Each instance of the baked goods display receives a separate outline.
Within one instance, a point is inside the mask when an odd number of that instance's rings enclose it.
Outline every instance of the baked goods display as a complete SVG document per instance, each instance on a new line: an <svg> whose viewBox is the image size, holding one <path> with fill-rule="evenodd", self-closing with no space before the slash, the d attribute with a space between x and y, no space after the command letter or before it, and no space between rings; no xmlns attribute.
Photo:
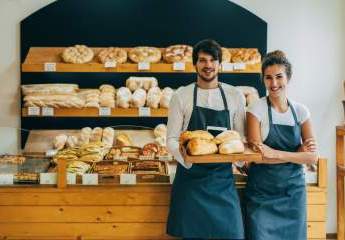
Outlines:
<svg viewBox="0 0 345 240"><path fill-rule="evenodd" d="M153 87L157 87L158 86L158 82L157 78L153 77L142 77L130 76L126 81L126 87L130 89L131 92L133 92L138 89L142 88L147 91L148 90Z"/></svg>
<svg viewBox="0 0 345 240"><path fill-rule="evenodd" d="M122 147L123 146L133 146L133 142L132 141L128 135L124 133L122 133L116 136L116 146Z"/></svg>
<svg viewBox="0 0 345 240"><path fill-rule="evenodd" d="M187 45L173 45L168 47L164 49L163 57L164 61L168 63L183 62L192 62L192 55L193 49L191 46Z"/></svg>
<svg viewBox="0 0 345 240"><path fill-rule="evenodd" d="M96 164L93 169L94 172L103 175L108 175L112 176L113 175L118 175L129 172L129 165L128 163L118 162L113 162L109 163L101 164Z"/></svg>
<svg viewBox="0 0 345 240"><path fill-rule="evenodd" d="M24 96L32 94L72 94L77 93L78 89L79 91L79 86L76 84L31 84L27 85L23 85L21 86L22 92Z"/></svg>
<svg viewBox="0 0 345 240"><path fill-rule="evenodd" d="M62 107L71 108L81 108L85 106L85 100L76 94L50 94L52 95L46 94L30 94L26 96L25 96L23 100L24 100L24 105L27 107L51 107L58 108Z"/></svg>
<svg viewBox="0 0 345 240"><path fill-rule="evenodd" d="M149 47L143 46L144 47L139 46L141 47L137 47L130 49L130 50L128 54L131 61L135 63L143 62L154 63L158 63L161 59L161 51L157 48L153 47Z"/></svg>
<svg viewBox="0 0 345 240"><path fill-rule="evenodd" d="M247 48L233 48L229 49L231 56L231 62L236 63L255 64L260 63L261 61L261 56L258 50L259 49Z"/></svg>
<svg viewBox="0 0 345 240"><path fill-rule="evenodd" d="M114 86L106 84L104 84L100 86L99 104L102 108L103 107L115 108L115 90Z"/></svg>
<svg viewBox="0 0 345 240"><path fill-rule="evenodd" d="M68 63L79 64L87 63L93 60L94 54L93 50L84 45L74 45L76 46L66 48L63 52L62 54L62 58L64 62Z"/></svg>
<svg viewBox="0 0 345 240"><path fill-rule="evenodd" d="M131 171L132 174L164 174L165 171L164 170L163 163L159 161L134 161L136 162L132 162Z"/></svg>
<svg viewBox="0 0 345 240"><path fill-rule="evenodd" d="M100 51L97 57L98 57L98 59L101 63L112 62L114 61L118 63L125 63L127 60L127 53L125 49L114 47L110 47Z"/></svg>
<svg viewBox="0 0 345 240"><path fill-rule="evenodd" d="M82 161L71 161L67 163L67 167L66 168L68 173L76 173L77 175L81 175L89 171L91 167L90 165Z"/></svg>

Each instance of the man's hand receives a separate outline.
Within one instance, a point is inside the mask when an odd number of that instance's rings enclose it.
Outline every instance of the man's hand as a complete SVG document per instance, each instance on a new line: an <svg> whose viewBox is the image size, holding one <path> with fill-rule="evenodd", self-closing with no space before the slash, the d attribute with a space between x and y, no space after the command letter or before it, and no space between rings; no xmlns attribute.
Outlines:
<svg viewBox="0 0 345 240"><path fill-rule="evenodd" d="M317 147L316 142L314 138L307 138L309 139L305 139L302 145L299 147L298 152L315 152L317 151Z"/></svg>

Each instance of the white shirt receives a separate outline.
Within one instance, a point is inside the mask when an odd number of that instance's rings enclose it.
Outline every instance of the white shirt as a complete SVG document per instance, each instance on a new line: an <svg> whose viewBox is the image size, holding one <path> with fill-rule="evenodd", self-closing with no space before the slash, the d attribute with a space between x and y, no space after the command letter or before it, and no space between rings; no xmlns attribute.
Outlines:
<svg viewBox="0 0 345 240"><path fill-rule="evenodd" d="M249 112L257 118L260 123L261 127L261 137L263 142L267 138L269 131L269 120L268 111L267 98L263 97L257 101L252 104L247 108L247 112ZM287 111L283 113L278 112L271 106L272 112L272 120L273 124L276 124L294 126L295 123L290 106ZM292 105L296 113L298 123L303 124L306 120L310 119L310 113L308 109L303 105L299 103L289 100L290 104Z"/></svg>
<svg viewBox="0 0 345 240"><path fill-rule="evenodd" d="M190 168L193 164L186 164L182 156L179 151L179 142L178 142L181 132L187 129L193 109L193 99L195 83L182 87L181 87L174 93L169 106L169 111L167 129L167 146L169 150L173 155L175 159L185 167ZM242 137L244 136L245 124L245 99L242 93L234 87L228 84L222 83L222 88L223 88L228 106L231 125L231 129L238 131ZM204 89L198 88L197 95L197 101L196 105L201 107L208 108L215 110L224 110L224 104L222 98L221 93L219 88L211 89Z"/></svg>

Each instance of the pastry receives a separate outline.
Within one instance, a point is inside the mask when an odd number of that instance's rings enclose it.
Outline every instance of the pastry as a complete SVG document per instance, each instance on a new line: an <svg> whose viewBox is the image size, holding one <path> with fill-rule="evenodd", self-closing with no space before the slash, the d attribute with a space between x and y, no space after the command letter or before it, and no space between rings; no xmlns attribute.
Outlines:
<svg viewBox="0 0 345 240"><path fill-rule="evenodd" d="M196 130L194 131L186 131L182 132L179 139L180 145L182 145L189 141L190 140L194 138L196 138L204 140L210 140L214 139L213 135L210 133L206 131L202 130Z"/></svg>
<svg viewBox="0 0 345 240"><path fill-rule="evenodd" d="M241 136L240 135L237 131L231 130L226 130L216 136L213 141L217 144L219 144L233 140L241 140Z"/></svg>
<svg viewBox="0 0 345 240"><path fill-rule="evenodd" d="M217 153L218 149L216 144L210 140L207 140L198 138L194 138L190 140L187 145L187 150L190 155L204 155Z"/></svg>
<svg viewBox="0 0 345 240"><path fill-rule="evenodd" d="M147 95L145 90L143 89L136 89L132 95L131 103L131 107L135 108L139 108L145 106L146 100L146 95Z"/></svg>
<svg viewBox="0 0 345 240"><path fill-rule="evenodd" d="M167 47L164 51L163 57L164 61L168 63L181 62L192 62L192 55L193 49L191 46L187 45L174 45Z"/></svg>
<svg viewBox="0 0 345 240"><path fill-rule="evenodd" d="M237 139L235 140L227 141L223 143L219 146L219 153L222 154L228 154L239 153L243 153L244 151L244 145L242 141Z"/></svg>
<svg viewBox="0 0 345 240"><path fill-rule="evenodd" d="M127 60L127 53L125 49L114 47L110 47L100 51L98 55L98 60L102 63L110 62L114 61L121 64L121 63L125 63Z"/></svg>
<svg viewBox="0 0 345 240"><path fill-rule="evenodd" d="M62 54L62 58L64 62L68 63L81 64L91 62L94 56L93 50L84 45L74 45L76 46L66 48L63 52Z"/></svg>
<svg viewBox="0 0 345 240"><path fill-rule="evenodd" d="M151 108L158 108L159 106L160 101L162 94L162 93L159 87L153 87L148 91L146 105Z"/></svg>
<svg viewBox="0 0 345 240"><path fill-rule="evenodd" d="M162 94L160 101L160 107L163 108L169 108L170 101L172 97L174 92L170 87L167 87L163 89Z"/></svg>
<svg viewBox="0 0 345 240"><path fill-rule="evenodd" d="M53 142L54 148L55 149L59 150L63 149L67 141L68 137L68 136L64 134L60 134L55 137Z"/></svg>
<svg viewBox="0 0 345 240"><path fill-rule="evenodd" d="M133 144L131 140L127 134L122 133L118 135L117 134L116 141L116 145L119 146L132 146Z"/></svg>
<svg viewBox="0 0 345 240"><path fill-rule="evenodd" d="M135 47L130 50L128 55L129 55L130 60L135 63L144 62L152 63L156 63L160 61L161 57L161 52L158 48L152 47Z"/></svg>
<svg viewBox="0 0 345 240"><path fill-rule="evenodd" d="M132 95L131 91L127 88L126 87L122 87L118 89L116 96L116 103L118 107L123 108L129 108L132 96Z"/></svg>

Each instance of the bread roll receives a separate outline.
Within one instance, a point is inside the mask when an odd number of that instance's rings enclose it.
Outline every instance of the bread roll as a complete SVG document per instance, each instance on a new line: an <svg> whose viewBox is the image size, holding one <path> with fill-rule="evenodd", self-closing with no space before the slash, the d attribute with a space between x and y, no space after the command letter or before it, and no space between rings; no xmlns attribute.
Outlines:
<svg viewBox="0 0 345 240"><path fill-rule="evenodd" d="M73 148L77 146L78 144L78 138L75 136L68 136L66 143L66 146L70 148Z"/></svg>
<svg viewBox="0 0 345 240"><path fill-rule="evenodd" d="M132 96L131 103L131 107L137 108L145 106L146 99L146 95L147 95L145 90L143 89L136 89Z"/></svg>
<svg viewBox="0 0 345 240"><path fill-rule="evenodd" d="M159 106L160 101L162 94L161 89L157 87L153 87L148 91L147 98L147 107L154 108L158 108Z"/></svg>
<svg viewBox="0 0 345 240"><path fill-rule="evenodd" d="M129 77L126 81L126 87L132 92L133 92L138 89L141 88L142 88L142 84L143 84L141 77L134 77L133 76Z"/></svg>
<svg viewBox="0 0 345 240"><path fill-rule="evenodd" d="M103 129L99 127L97 127L93 129L92 132L90 140L90 142L100 142L102 138Z"/></svg>
<svg viewBox="0 0 345 240"><path fill-rule="evenodd" d="M213 154L217 152L218 150L217 145L213 142L209 140L202 139L196 138L194 138L190 140L187 145L187 150L190 155L200 155Z"/></svg>
<svg viewBox="0 0 345 240"><path fill-rule="evenodd" d="M158 86L158 82L156 78L154 77L142 77L142 87L147 91L151 88L156 87Z"/></svg>
<svg viewBox="0 0 345 240"><path fill-rule="evenodd" d="M182 132L180 136L179 141L181 145L184 144L190 140L194 138L196 138L206 140L210 140L214 139L213 135L210 133L206 131L202 130L196 130L194 131L186 131Z"/></svg>
<svg viewBox="0 0 345 240"><path fill-rule="evenodd" d="M57 135L54 139L54 140L53 144L55 149L59 150L63 149L66 143L68 136L64 134L61 134Z"/></svg>
<svg viewBox="0 0 345 240"><path fill-rule="evenodd" d="M244 150L244 145L242 141L240 140L233 140L222 143L219 147L219 153L222 154L228 154L239 153L243 153L245 149Z"/></svg>
<svg viewBox="0 0 345 240"><path fill-rule="evenodd" d="M118 89L116 97L116 102L118 107L123 108L129 108L131 99L132 98L132 94L130 90L129 89L125 87L122 87Z"/></svg>
<svg viewBox="0 0 345 240"><path fill-rule="evenodd" d="M157 137L165 137L166 139L167 133L167 126L164 124L158 124L155 128L153 132L154 132L154 136Z"/></svg>
<svg viewBox="0 0 345 240"><path fill-rule="evenodd" d="M216 136L214 140L215 143L218 144L219 144L233 140L241 140L241 136L240 135L237 131L231 130L226 130L228 131L224 131Z"/></svg>
<svg viewBox="0 0 345 240"><path fill-rule="evenodd" d="M102 141L102 142L107 148L108 146L108 148L113 146L115 132L113 128L109 127L108 127L103 130Z"/></svg>
<svg viewBox="0 0 345 240"><path fill-rule="evenodd" d="M88 144L90 141L91 136L92 132L92 129L89 127L85 127L81 129L81 132L79 140L78 145Z"/></svg>
<svg viewBox="0 0 345 240"><path fill-rule="evenodd" d="M162 94L160 101L160 107L163 108L169 108L170 101L173 95L174 91L169 87L167 87L163 89Z"/></svg>

